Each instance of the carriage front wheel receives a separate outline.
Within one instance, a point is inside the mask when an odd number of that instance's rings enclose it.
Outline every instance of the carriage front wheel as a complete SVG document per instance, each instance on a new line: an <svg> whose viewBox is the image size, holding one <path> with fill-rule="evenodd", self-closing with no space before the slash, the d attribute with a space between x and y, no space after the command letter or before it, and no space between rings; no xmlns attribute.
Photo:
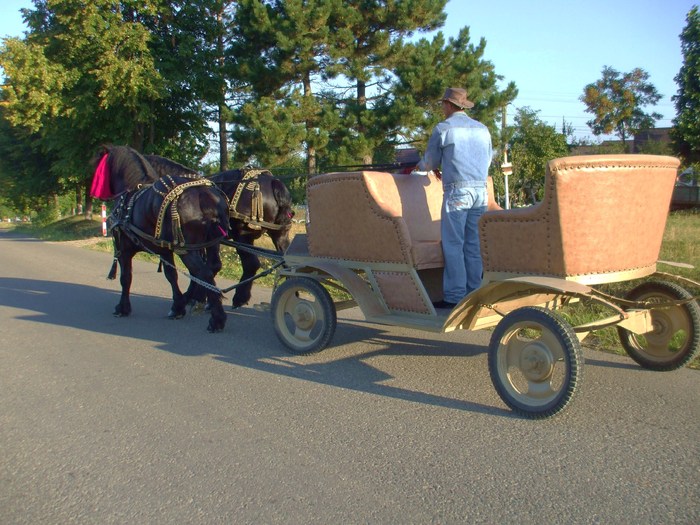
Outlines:
<svg viewBox="0 0 700 525"><path fill-rule="evenodd" d="M271 309L275 331L279 339L292 353L302 355L319 352L329 344L334 334L337 322L335 306L327 290L316 280L304 277L286 279L276 290L272 296Z"/></svg>
<svg viewBox="0 0 700 525"><path fill-rule="evenodd" d="M675 283L663 281L649 281L638 286L627 294L626 299L649 303L653 331L639 336L618 326L618 333L623 347L630 357L644 368L659 371L675 370L688 364L700 351L700 308L695 300L689 301L682 305L662 306L655 308L652 304L688 300L693 297L688 291Z"/></svg>
<svg viewBox="0 0 700 525"><path fill-rule="evenodd" d="M488 362L491 379L497 392L503 401L515 412L530 418L547 418L559 413L571 402L581 382L583 360L579 341L571 326L556 312L537 307L522 307L507 314L496 327L490 340Z"/></svg>

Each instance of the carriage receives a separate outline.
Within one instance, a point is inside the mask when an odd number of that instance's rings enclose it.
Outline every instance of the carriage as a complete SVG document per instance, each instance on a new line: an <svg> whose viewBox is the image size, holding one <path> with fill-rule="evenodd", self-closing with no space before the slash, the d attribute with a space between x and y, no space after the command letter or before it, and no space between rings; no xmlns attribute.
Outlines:
<svg viewBox="0 0 700 525"><path fill-rule="evenodd" d="M369 171L321 174L310 179L307 186L308 213L306 234L295 236L278 269L270 307L276 335L292 354L318 353L330 344L337 326L337 311L358 306L367 321L413 328L437 333L493 328L488 351L489 374L499 396L516 413L532 418L547 418L559 413L571 403L581 383L583 368L581 341L592 332L608 326L616 326L624 350L643 367L655 370L674 370L690 362L700 350L700 307L690 291L700 284L656 269L679 160L671 157L644 155L602 155L559 158L547 163L544 199L534 207L487 211L479 222L484 271L483 284L451 310L434 309L433 302L441 299L443 262L440 238L441 183L432 175L424 177ZM563 316L566 307L582 301L596 304L601 314L598 320L575 326ZM600 285L629 282L629 289L622 298L602 291Z"/></svg>

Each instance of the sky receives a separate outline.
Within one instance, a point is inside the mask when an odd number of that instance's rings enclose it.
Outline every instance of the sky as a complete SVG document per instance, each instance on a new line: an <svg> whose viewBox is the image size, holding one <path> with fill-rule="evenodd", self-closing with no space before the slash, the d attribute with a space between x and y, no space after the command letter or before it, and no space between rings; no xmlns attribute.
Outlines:
<svg viewBox="0 0 700 525"><path fill-rule="evenodd" d="M486 42L484 59L492 63L497 74L504 77L500 88L513 81L520 93L507 112L509 125L517 108L527 107L535 111L541 120L561 130L563 120L573 126L576 137L597 140L608 137L594 138L586 122L592 118L579 99L586 85L601 79L603 67L608 66L624 74L640 67L650 75L649 80L663 97L656 106L646 108L647 112L655 111L663 115L656 127L671 127L675 109L671 97L677 93L678 87L674 80L683 62L679 36L686 24L686 15L700 0L449 0L446 8L447 22L441 30L446 37L455 37L461 28L470 27L470 43L477 45L482 37ZM19 10L33 7L31 0L1 0L0 5L0 37L22 37L25 29Z"/></svg>

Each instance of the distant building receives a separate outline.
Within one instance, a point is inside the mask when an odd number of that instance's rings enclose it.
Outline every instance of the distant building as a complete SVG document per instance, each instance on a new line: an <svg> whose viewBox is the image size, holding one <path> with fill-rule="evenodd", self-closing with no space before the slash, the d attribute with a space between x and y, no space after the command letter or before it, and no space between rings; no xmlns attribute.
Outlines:
<svg viewBox="0 0 700 525"><path fill-rule="evenodd" d="M663 128L652 128L639 131L632 140L628 140L626 145L628 153L639 153L644 150L646 145L651 142L663 144L671 146L670 127ZM598 144L577 146L571 149L571 155L582 155L621 152L623 151L623 145L621 140L606 140Z"/></svg>
<svg viewBox="0 0 700 525"><path fill-rule="evenodd" d="M670 127L663 128L652 128L640 131L634 136L633 149L634 154L642 151L647 143L651 142L655 142L670 145L671 141L670 133L671 129Z"/></svg>

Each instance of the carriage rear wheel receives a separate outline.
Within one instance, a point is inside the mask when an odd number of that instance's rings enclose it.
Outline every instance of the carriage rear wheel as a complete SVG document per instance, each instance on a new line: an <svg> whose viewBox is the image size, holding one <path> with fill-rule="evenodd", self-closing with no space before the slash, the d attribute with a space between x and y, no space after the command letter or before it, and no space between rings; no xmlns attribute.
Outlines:
<svg viewBox="0 0 700 525"><path fill-rule="evenodd" d="M275 331L281 342L288 348L291 353L302 355L314 353L321 351L329 344L334 334L337 322L336 311L332 300L327 290L316 280L304 277L298 278L288 278L277 288L272 297L271 308Z"/></svg>
<svg viewBox="0 0 700 525"><path fill-rule="evenodd" d="M644 368L659 371L675 370L688 364L700 351L700 308L695 300L682 305L656 308L649 306L651 313L653 332L638 335L618 326L618 333L623 347L630 357ZM635 301L645 301L651 303L658 303L689 299L693 296L686 290L675 283L663 281L649 281L638 286L629 292L626 298Z"/></svg>
<svg viewBox="0 0 700 525"><path fill-rule="evenodd" d="M582 354L579 341L571 326L557 313L538 307L522 307L507 314L497 325L490 340L488 361L490 375L495 388L502 400L515 412L533 419L548 418L561 412L572 400L582 379Z"/></svg>

